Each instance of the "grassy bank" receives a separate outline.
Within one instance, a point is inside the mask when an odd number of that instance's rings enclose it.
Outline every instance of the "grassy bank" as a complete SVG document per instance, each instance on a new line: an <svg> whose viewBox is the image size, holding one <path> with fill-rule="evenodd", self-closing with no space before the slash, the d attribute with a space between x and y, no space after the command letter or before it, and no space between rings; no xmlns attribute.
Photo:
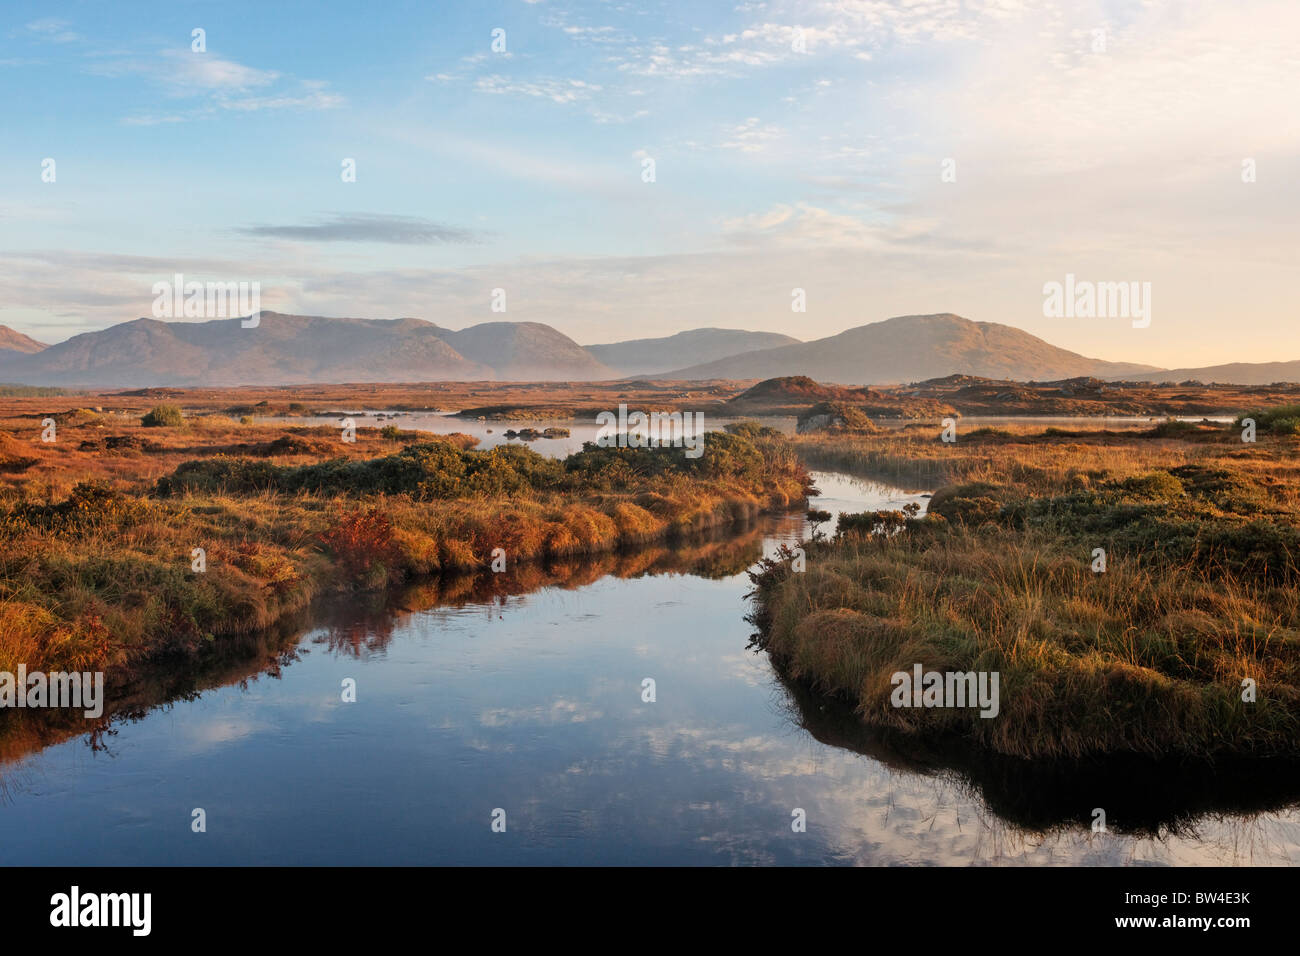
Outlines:
<svg viewBox="0 0 1300 956"><path fill-rule="evenodd" d="M107 670L111 680L125 680L156 658L183 659L228 636L260 631L332 590L388 588L423 575L486 569L501 548L508 568L526 562L607 552L652 542L678 540L705 530L747 521L763 510L786 508L804 499L807 473L778 434L750 426L708 436L703 456L687 460L680 449L590 448L560 463L518 446L471 452L458 440L415 441L390 454L369 458L325 458L333 445L316 448L309 442L253 442L263 453L197 456L146 482L132 476L132 463L152 470L150 451L137 448L113 459L117 481L82 482L60 500L32 499L15 485L0 521L0 670ZM196 430L175 441L200 442L204 435ZM202 549L204 569L196 571L197 549Z"/></svg>
<svg viewBox="0 0 1300 956"><path fill-rule="evenodd" d="M1118 753L1192 756L1297 754L1300 737L1300 487L1296 440L1272 434L1249 446L1225 427L1208 438L1200 432L1113 434L990 433L944 446L932 437L893 435L840 444L805 442L879 476L881 464L946 477L925 517L908 521L894 514L856 521L833 541L807 546L806 572L795 574L789 561L771 560L755 577L760 641L789 676L850 702L866 723L928 737L960 737L979 749L1020 757L1075 757ZM892 675L920 663L926 671L995 672L1000 675L1000 713L984 719L972 708L904 708L891 705ZM1256 682L1256 701L1243 701L1243 680ZM1105 571L1096 571L1098 548L1105 554Z"/></svg>

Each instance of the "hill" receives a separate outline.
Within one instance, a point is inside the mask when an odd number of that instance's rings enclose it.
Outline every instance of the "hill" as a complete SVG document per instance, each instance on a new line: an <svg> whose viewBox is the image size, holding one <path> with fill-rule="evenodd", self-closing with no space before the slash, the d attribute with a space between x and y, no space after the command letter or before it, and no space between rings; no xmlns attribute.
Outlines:
<svg viewBox="0 0 1300 956"><path fill-rule="evenodd" d="M589 381L617 377L615 373L570 338L547 324L531 322L491 322L477 325L458 331L438 330L443 339L466 359L489 367L494 371L490 378L518 381L564 380Z"/></svg>
<svg viewBox="0 0 1300 956"><path fill-rule="evenodd" d="M930 396L922 396L911 390L866 388L821 384L805 376L789 376L765 380L726 401L723 406L725 414L739 416L754 415L803 416L813 404L841 409L851 405L861 414L881 418L930 418L953 413L953 406Z"/></svg>
<svg viewBox="0 0 1300 956"><path fill-rule="evenodd" d="M0 325L0 351L8 351L26 354L33 354L48 348L46 344L16 331L4 325Z"/></svg>
<svg viewBox="0 0 1300 956"><path fill-rule="evenodd" d="M377 320L304 316L263 312L258 327L243 329L239 318L196 322L166 322L145 318L82 334L30 356L0 356L0 378L29 384L110 387L179 385L294 384L323 381L406 381L439 378L490 378L492 369L464 358L441 338L437 327L417 319Z"/></svg>
<svg viewBox="0 0 1300 956"><path fill-rule="evenodd" d="M997 323L972 321L950 313L898 317L850 329L837 335L808 342L753 351L715 361L692 365L664 375L675 379L755 379L801 375L821 381L848 384L895 383L928 379L958 373L998 379L1043 380L1086 376L1107 377L1151 372L1153 367L1093 359L1054 346L1027 332Z"/></svg>
<svg viewBox="0 0 1300 956"><path fill-rule="evenodd" d="M1300 361L1259 363L1233 363L1197 368L1183 368L1152 372L1144 374L1132 374L1110 377L1112 381L1134 380L1158 383L1193 381L1208 383L1227 383L1250 386L1300 382Z"/></svg>
<svg viewBox="0 0 1300 956"><path fill-rule="evenodd" d="M359 382L463 381L505 379L558 380L616 377L572 340L548 326L536 323L487 323L454 332L418 318L368 319L292 315L263 311L258 327L242 328L240 318L193 322L168 322L144 318L77 336L34 353L0 352L0 380L25 384L103 387L256 385Z"/></svg>
<svg viewBox="0 0 1300 956"><path fill-rule="evenodd" d="M671 336L586 346L586 351L620 376L645 375L680 366L712 361L751 351L798 343L798 339L783 334L718 328L700 328L681 332Z"/></svg>

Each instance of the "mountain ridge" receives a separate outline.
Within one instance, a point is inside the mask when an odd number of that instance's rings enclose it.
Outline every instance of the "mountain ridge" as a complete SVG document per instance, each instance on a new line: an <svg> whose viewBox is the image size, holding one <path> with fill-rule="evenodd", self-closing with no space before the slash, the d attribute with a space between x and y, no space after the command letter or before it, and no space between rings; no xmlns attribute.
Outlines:
<svg viewBox="0 0 1300 956"><path fill-rule="evenodd" d="M23 354L32 354L48 349L49 345L17 331L5 325L0 324L0 352L15 352Z"/></svg>
<svg viewBox="0 0 1300 956"><path fill-rule="evenodd" d="M1269 385L1281 382L1300 382L1300 360L1253 363L1238 362L1195 368L1182 368L1155 370L1141 377L1131 376L1108 379L1114 381L1148 380L1154 383L1193 381L1209 383L1227 383L1254 386Z"/></svg>
<svg viewBox="0 0 1300 956"><path fill-rule="evenodd" d="M754 379L804 375L819 381L851 386L917 381L957 373L1018 380L1042 380L1082 376L1115 377L1158 371L1155 367L1094 359L1057 347L1023 330L994 322L976 322L949 312L894 317L807 342L765 349L665 372L662 377L695 380L715 378Z"/></svg>

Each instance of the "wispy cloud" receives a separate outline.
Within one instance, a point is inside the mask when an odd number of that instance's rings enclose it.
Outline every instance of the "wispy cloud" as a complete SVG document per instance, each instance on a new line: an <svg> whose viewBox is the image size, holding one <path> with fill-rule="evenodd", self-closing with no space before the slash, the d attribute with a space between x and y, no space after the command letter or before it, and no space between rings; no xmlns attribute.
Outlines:
<svg viewBox="0 0 1300 956"><path fill-rule="evenodd" d="M571 103L588 99L603 88L599 85L575 79L559 79L541 78L530 80L516 80L495 74L479 78L475 84L475 88L478 92L501 95L517 95L548 99L557 103Z"/></svg>
<svg viewBox="0 0 1300 956"><path fill-rule="evenodd" d="M217 92L242 92L268 86L277 80L279 75L276 71L259 69L208 53L172 50L164 50L157 54L118 58L94 64L90 68L91 72L110 77L137 75L158 83L171 95L181 97Z"/></svg>
<svg viewBox="0 0 1300 956"><path fill-rule="evenodd" d="M482 235L476 231L448 225L417 217L377 214L339 214L319 222L305 225L262 225L245 227L237 231L248 236L315 242L372 242L417 245L452 244L469 244L482 241Z"/></svg>
<svg viewBox="0 0 1300 956"><path fill-rule="evenodd" d="M69 21L56 18L42 18L26 24L26 31L44 41L56 43L67 43L74 42L84 39L81 35L69 29L71 25Z"/></svg>
<svg viewBox="0 0 1300 956"><path fill-rule="evenodd" d="M124 124L140 126L186 121L226 111L251 112L265 110L323 110L342 106L345 101L341 95L331 92L327 83L317 80L300 80L285 76L278 71L253 67L215 54L172 49L145 56L118 57L94 63L89 68L91 73L112 78L138 76L158 86L167 98L173 100L200 100L202 104L178 110L142 111L123 118Z"/></svg>
<svg viewBox="0 0 1300 956"><path fill-rule="evenodd" d="M772 142L780 138L784 133L776 124L764 124L756 117L750 117L740 123L724 128L723 139L717 144L718 148L738 150L744 152L761 152Z"/></svg>

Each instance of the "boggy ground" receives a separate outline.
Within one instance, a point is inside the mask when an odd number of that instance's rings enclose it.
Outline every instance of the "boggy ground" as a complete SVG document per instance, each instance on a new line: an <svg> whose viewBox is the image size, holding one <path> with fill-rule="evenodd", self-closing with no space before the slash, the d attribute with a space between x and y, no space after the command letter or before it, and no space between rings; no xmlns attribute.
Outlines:
<svg viewBox="0 0 1300 956"><path fill-rule="evenodd" d="M1199 384L1105 383L1091 378L1042 383L1023 383L954 375L919 383L850 387L815 382L803 376L786 376L758 382L751 380L670 381L641 379L607 382L451 382L261 386L218 388L168 387L127 390L78 390L0 385L0 428L22 434L35 433L46 416L82 408L111 420L114 415L136 420L159 402L176 403L191 417L201 416L335 415L363 410L409 413L452 411L462 418L511 421L594 420L598 412L616 410L621 402L644 410L695 411L722 418L765 416L796 417L821 400L845 402L882 421L937 421L947 415L1157 416L1226 414L1239 409L1300 402L1300 384L1284 383L1266 386Z"/></svg>
<svg viewBox="0 0 1300 956"><path fill-rule="evenodd" d="M1242 442L1242 427L1169 424L1129 433L1037 429L981 430L942 443L937 429L862 435L799 436L794 443L811 463L938 487L925 518L883 513L844 521L836 539L808 544L803 574L787 559L771 560L755 575L759 640L789 677L849 702L864 723L926 738L963 740L968 748L1019 758L1077 758L1121 754L1200 757L1300 755L1300 445L1294 435L1300 407L1256 413L1257 442ZM985 719L973 708L904 708L891 705L892 675L920 663L925 670L1000 673L1000 711ZM1243 700L1243 681L1254 681L1255 700Z"/></svg>

